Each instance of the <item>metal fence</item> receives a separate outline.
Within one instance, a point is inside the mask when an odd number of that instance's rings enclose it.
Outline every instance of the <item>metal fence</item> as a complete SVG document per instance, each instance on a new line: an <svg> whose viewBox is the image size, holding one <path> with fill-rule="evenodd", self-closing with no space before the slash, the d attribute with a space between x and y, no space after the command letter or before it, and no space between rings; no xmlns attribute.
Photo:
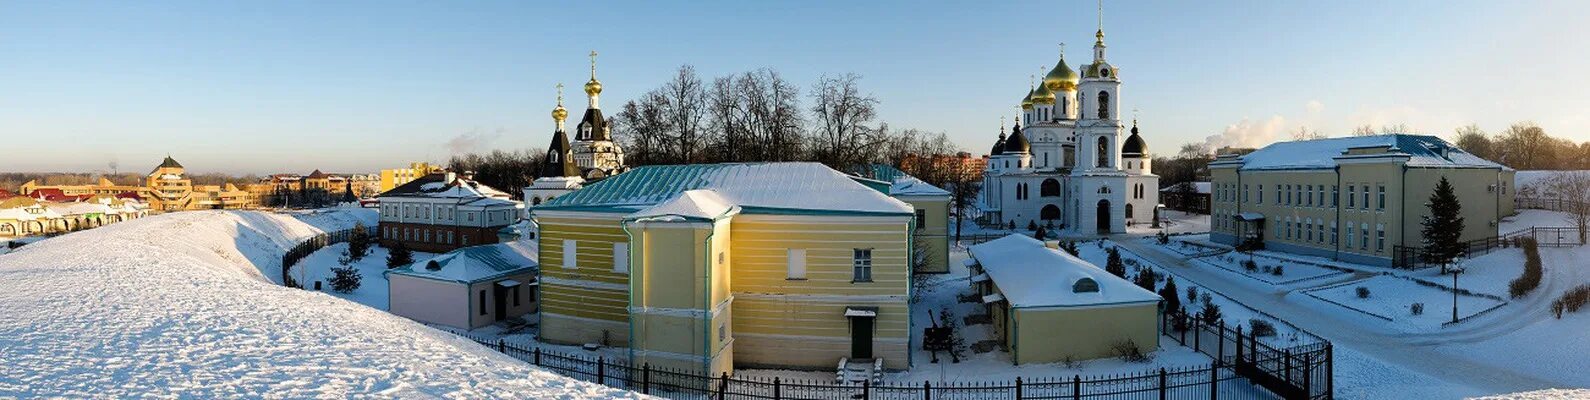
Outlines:
<svg viewBox="0 0 1590 400"><path fill-rule="evenodd" d="M1179 334L1167 332L1174 340L1194 347L1215 359L1213 364L1118 375L1022 378L1001 382L900 382L843 384L832 381L790 380L779 378L717 376L632 364L625 361L561 353L532 346L514 344L501 340L461 335L527 363L573 378L673 399L802 399L813 400L898 399L903 400L962 399L970 400L1009 399L1133 400L1138 399L1331 399L1331 347L1328 342L1278 349L1243 335L1240 329L1204 326L1196 326Z"/></svg>
<svg viewBox="0 0 1590 400"><path fill-rule="evenodd" d="M1463 258L1470 258L1488 254L1499 249L1503 249L1520 247L1524 239L1529 238L1534 239L1539 247L1573 247L1585 244L1581 237L1577 228L1567 227L1530 227L1492 237L1472 240L1463 242L1464 249ZM1436 266L1425 261L1423 247L1395 245L1393 249L1393 267L1405 269L1419 269Z"/></svg>
<svg viewBox="0 0 1590 400"><path fill-rule="evenodd" d="M347 242L352 233L356 228L349 229L319 234L306 239L286 252L282 257L281 279L284 284L290 287L298 287L289 275L290 269L304 258L325 247L334 244ZM366 227L366 232L373 242L378 236L378 226Z"/></svg>

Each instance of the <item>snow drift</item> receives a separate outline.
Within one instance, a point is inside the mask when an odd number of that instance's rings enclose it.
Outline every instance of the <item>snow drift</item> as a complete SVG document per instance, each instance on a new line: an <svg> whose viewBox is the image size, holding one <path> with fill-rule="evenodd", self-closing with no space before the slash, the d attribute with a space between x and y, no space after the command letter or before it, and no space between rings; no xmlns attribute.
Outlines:
<svg viewBox="0 0 1590 400"><path fill-rule="evenodd" d="M176 213L130 221L41 241L0 257L0 397L116 398L149 395L190 398L427 397L472 398L633 398L641 395L563 377L503 356L472 342L378 310L316 292L279 287L279 254L301 239L320 232L350 227L356 219L370 223L375 214L368 210L341 210L323 214L293 216L267 213L210 211Z"/></svg>

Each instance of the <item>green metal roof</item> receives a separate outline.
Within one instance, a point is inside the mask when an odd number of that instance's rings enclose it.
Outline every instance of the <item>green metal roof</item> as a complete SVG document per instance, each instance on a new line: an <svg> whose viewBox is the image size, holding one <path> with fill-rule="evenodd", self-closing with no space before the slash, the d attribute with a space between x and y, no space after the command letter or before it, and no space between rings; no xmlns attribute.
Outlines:
<svg viewBox="0 0 1590 400"><path fill-rule="evenodd" d="M750 212L785 214L879 214L884 215L911 214L913 209L908 205L881 192L857 182L848 176L818 163L802 162L778 163L736 163L644 166L609 178L542 204L533 210L566 210L612 212L632 212L664 202L690 190L711 189L729 203Z"/></svg>

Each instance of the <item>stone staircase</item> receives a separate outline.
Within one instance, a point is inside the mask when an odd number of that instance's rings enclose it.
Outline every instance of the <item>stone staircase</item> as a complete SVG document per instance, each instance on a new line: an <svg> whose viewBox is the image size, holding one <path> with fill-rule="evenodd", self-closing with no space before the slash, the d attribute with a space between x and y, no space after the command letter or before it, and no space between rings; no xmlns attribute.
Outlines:
<svg viewBox="0 0 1590 400"><path fill-rule="evenodd" d="M853 360L846 358L842 358L839 363L836 375L836 382L841 384L850 385L861 385L866 382L877 384L881 383L882 375L882 367L883 359L857 359Z"/></svg>

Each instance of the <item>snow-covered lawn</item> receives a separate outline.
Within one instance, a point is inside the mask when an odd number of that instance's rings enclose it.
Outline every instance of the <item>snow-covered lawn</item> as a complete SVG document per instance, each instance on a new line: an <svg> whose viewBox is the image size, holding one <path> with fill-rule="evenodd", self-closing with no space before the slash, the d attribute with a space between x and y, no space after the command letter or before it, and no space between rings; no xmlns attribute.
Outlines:
<svg viewBox="0 0 1590 400"><path fill-rule="evenodd" d="M1139 224L1127 227L1130 234L1156 234L1162 230L1169 234L1208 232L1210 228L1210 216L1206 214L1201 214L1170 210L1163 210L1160 217L1166 221L1162 223L1161 228L1152 228L1152 224Z"/></svg>
<svg viewBox="0 0 1590 400"><path fill-rule="evenodd" d="M1570 221L1568 213L1548 210L1530 209L1519 209L1517 215L1504 217L1498 228L1500 234L1510 233L1522 229L1533 227L1569 227L1574 226Z"/></svg>
<svg viewBox="0 0 1590 400"><path fill-rule="evenodd" d="M1183 304L1189 314L1197 313L1201 307L1201 302L1191 302L1185 297L1190 287L1195 288L1201 298L1204 293L1210 294L1211 302L1218 306L1227 325L1233 327L1241 327L1244 331L1251 332L1251 321L1256 319L1268 322L1275 327L1277 335L1259 338L1263 342L1279 347L1287 347L1315 343L1318 339L1286 322L1264 314L1219 293L1211 291L1195 282L1177 277L1176 282ZM1102 266L1106 264L1108 257L1107 248L1115 244L1108 240L1078 243L1078 248L1081 258L1091 263ZM1121 256L1128 269L1127 277L1135 276L1134 265L1151 268L1162 277L1156 284L1156 292L1164 287L1167 270L1137 256L1124 248L1120 248ZM1168 276L1176 277L1173 273Z"/></svg>
<svg viewBox="0 0 1590 400"><path fill-rule="evenodd" d="M1451 322L1451 308L1454 297L1451 291L1424 285L1402 277L1383 275L1367 279L1308 291L1307 295L1384 319L1392 326L1412 332L1439 330L1444 322ZM1502 305L1504 301L1484 297L1459 294L1456 299L1458 303L1458 318L1465 318ZM1412 313L1410 306L1415 303L1422 303L1424 307L1423 313L1418 315ZM1368 296L1361 298L1358 294L1358 288L1368 289Z"/></svg>
<svg viewBox="0 0 1590 400"><path fill-rule="evenodd" d="M1350 272L1310 263L1286 260L1268 256L1248 255L1237 253L1228 253L1219 255L1193 259L1196 263L1216 268L1274 285L1283 285L1332 276L1344 276ZM1244 264L1251 259L1257 268L1250 272Z"/></svg>
<svg viewBox="0 0 1590 400"><path fill-rule="evenodd" d="M387 313L321 293L283 287L278 283L280 255L303 238L328 230L345 229L354 221L374 219L374 211L360 210L298 215L232 211L201 211L172 213L119 223L35 243L0 257L0 388L0 398L119 398L142 397L199 398L426 398L633 398L641 395L578 381L533 367L463 339Z"/></svg>
<svg viewBox="0 0 1590 400"><path fill-rule="evenodd" d="M1490 253L1462 262L1463 271L1459 276L1457 287L1462 290L1505 298L1509 298L1508 283L1522 274L1524 261L1523 250L1519 248L1495 249ZM1408 276L1430 283L1450 288L1453 283L1451 274L1442 274L1440 268L1426 268L1415 271L1407 272ZM1543 251L1550 250L1542 247Z"/></svg>
<svg viewBox="0 0 1590 400"><path fill-rule="evenodd" d="M361 273L361 287L350 293L344 294L331 290L329 280L333 275L331 268L341 267L339 260L348 247L347 243L338 243L323 248L306 257L293 267L293 278L303 283L306 288L313 288L316 281L322 282L322 291L328 294L346 299L382 310L388 310L388 287L384 272L388 270L386 260L389 254L388 249L372 244L369 254L362 259L351 264ZM426 260L436 255L431 253L413 252L413 260Z"/></svg>

